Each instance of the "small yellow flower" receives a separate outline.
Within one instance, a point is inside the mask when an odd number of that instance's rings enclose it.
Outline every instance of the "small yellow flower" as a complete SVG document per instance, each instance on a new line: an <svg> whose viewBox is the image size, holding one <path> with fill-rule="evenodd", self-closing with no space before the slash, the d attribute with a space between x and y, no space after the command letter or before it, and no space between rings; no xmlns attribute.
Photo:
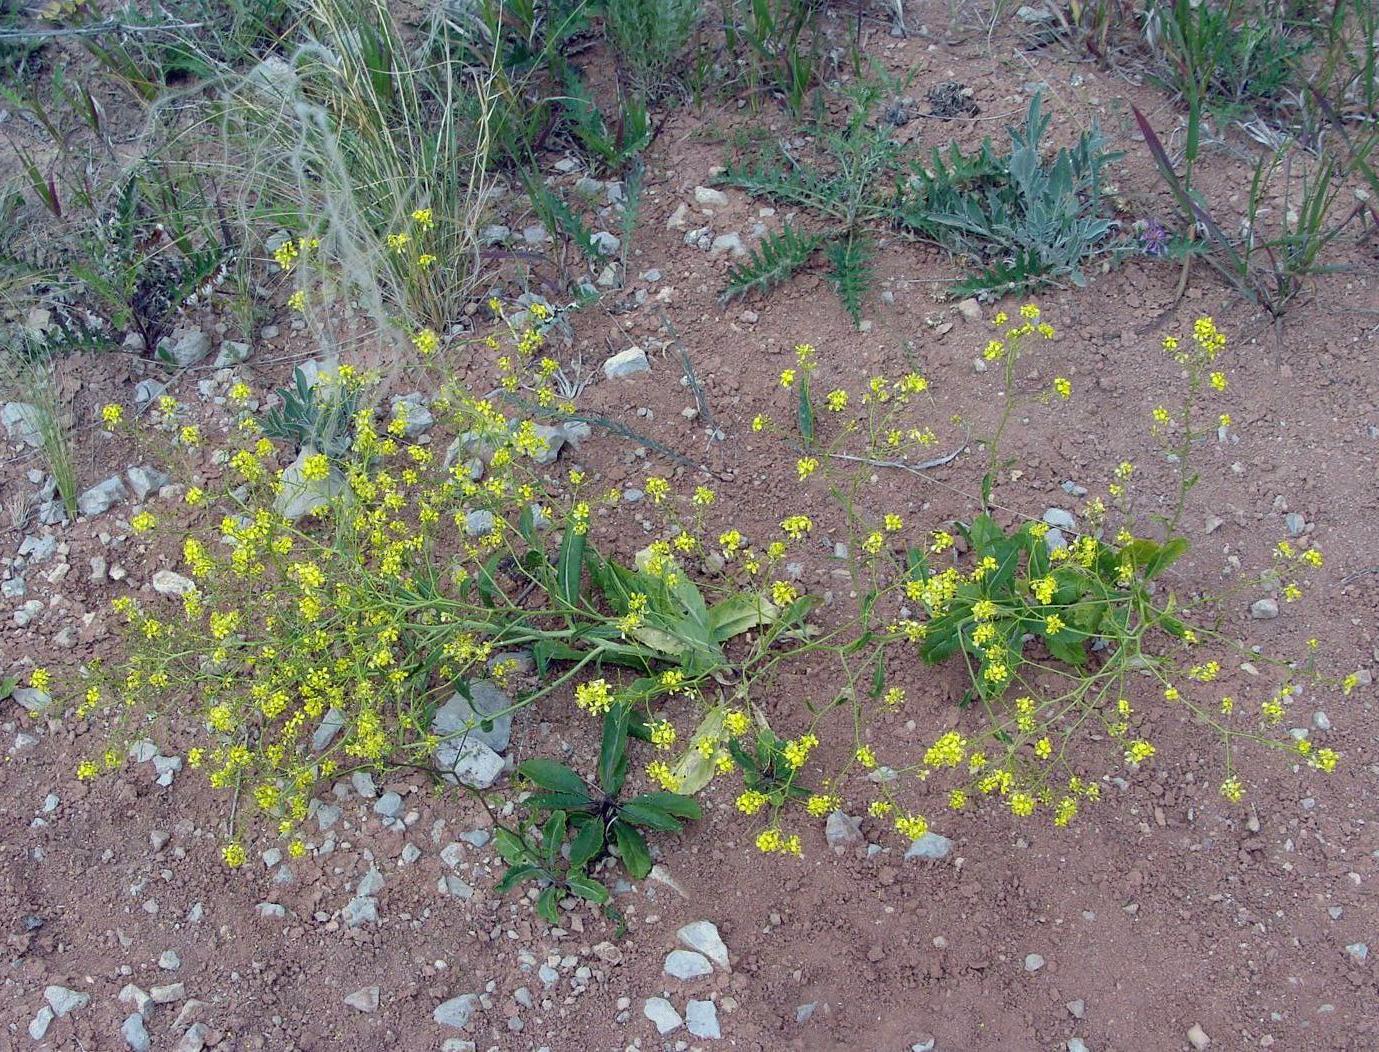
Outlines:
<svg viewBox="0 0 1379 1052"><path fill-rule="evenodd" d="M288 307L293 310L299 312L304 312L306 308L306 295L305 291L300 289L295 291L288 297L287 302Z"/></svg>
<svg viewBox="0 0 1379 1052"><path fill-rule="evenodd" d="M105 430L112 431L122 422L124 414L123 406L115 403L109 403L102 407L101 415Z"/></svg>
<svg viewBox="0 0 1379 1052"><path fill-rule="evenodd" d="M1054 389L1058 396L1065 400L1069 398L1071 394L1072 388L1071 381L1064 377L1056 377L1053 383Z"/></svg>
<svg viewBox="0 0 1379 1052"><path fill-rule="evenodd" d="M222 852L223 859L230 868L237 868L244 864L247 858L247 853L243 845L235 841L225 845Z"/></svg>
<svg viewBox="0 0 1379 1052"><path fill-rule="evenodd" d="M157 519L150 511L143 510L131 518L130 524L135 533L142 534L149 532L157 525Z"/></svg>
<svg viewBox="0 0 1379 1052"><path fill-rule="evenodd" d="M412 335L411 341L415 349L423 356L430 356L439 348L440 338L434 330L429 328L424 328Z"/></svg>
<svg viewBox="0 0 1379 1052"><path fill-rule="evenodd" d="M782 371L779 378L781 386L787 388L791 387L795 382L797 374L795 369L787 369Z"/></svg>

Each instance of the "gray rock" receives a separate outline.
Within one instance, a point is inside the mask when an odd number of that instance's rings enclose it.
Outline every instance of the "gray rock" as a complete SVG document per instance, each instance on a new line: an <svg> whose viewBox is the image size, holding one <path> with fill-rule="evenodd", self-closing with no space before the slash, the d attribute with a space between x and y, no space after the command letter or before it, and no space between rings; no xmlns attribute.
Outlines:
<svg viewBox="0 0 1379 1052"><path fill-rule="evenodd" d="M391 404L393 415L397 415L401 406L406 415L406 422L403 433L407 439L416 439L435 425L435 419L423 395L418 392L392 398Z"/></svg>
<svg viewBox="0 0 1379 1052"><path fill-rule="evenodd" d="M681 927L676 934L682 944L708 958L714 966L725 972L731 971L729 955L727 948L714 924L705 920L699 920Z"/></svg>
<svg viewBox="0 0 1379 1052"><path fill-rule="evenodd" d="M1279 615L1279 605L1274 599L1266 597L1255 601L1251 606L1250 611L1251 618L1261 620L1269 620L1276 619Z"/></svg>
<svg viewBox="0 0 1379 1052"><path fill-rule="evenodd" d="M1356 961L1362 963L1367 960L1369 950L1367 944L1362 942L1356 942L1346 946L1346 952Z"/></svg>
<svg viewBox="0 0 1379 1052"><path fill-rule="evenodd" d="M141 502L147 499L149 495L155 493L172 480L168 474L148 465L132 466L126 471L126 477L137 501Z"/></svg>
<svg viewBox="0 0 1379 1052"><path fill-rule="evenodd" d="M464 842L475 848L482 848L489 843L491 836L487 829L476 829L459 834L459 839Z"/></svg>
<svg viewBox="0 0 1379 1052"><path fill-rule="evenodd" d="M697 205L709 207L723 208L728 206L729 200L723 192L709 187L699 186L694 189L694 198Z"/></svg>
<svg viewBox="0 0 1379 1052"><path fill-rule="evenodd" d="M343 1001L346 1005L364 1013L372 1013L378 1009L380 1002L380 988L375 985L363 987L345 997Z"/></svg>
<svg viewBox="0 0 1379 1052"><path fill-rule="evenodd" d="M475 509L468 512L465 517L465 532L467 536L474 537L487 533L493 529L495 519L493 513L486 509Z"/></svg>
<svg viewBox="0 0 1379 1052"><path fill-rule="evenodd" d="M353 771L350 778L352 788L363 798L372 799L378 795L372 774L368 771Z"/></svg>
<svg viewBox="0 0 1379 1052"><path fill-rule="evenodd" d="M296 86L297 78L293 65L279 55L270 55L255 66L245 77L245 87L271 100L282 100L291 96Z"/></svg>
<svg viewBox="0 0 1379 1052"><path fill-rule="evenodd" d="M179 597L184 596L196 590L196 585L193 580L183 575L167 569L161 569L154 572L151 583L154 591L161 595Z"/></svg>
<svg viewBox="0 0 1379 1052"><path fill-rule="evenodd" d="M356 889L356 894L360 896L374 896L384 888L384 878L377 868L371 867L360 880Z"/></svg>
<svg viewBox="0 0 1379 1052"><path fill-rule="evenodd" d="M162 382L150 379L146 379L137 384L135 390L136 404L141 406L153 402L164 394L168 386Z"/></svg>
<svg viewBox="0 0 1379 1052"><path fill-rule="evenodd" d="M466 687L472 697L467 698L459 690L436 712L432 722L432 731L438 735L453 739L457 745L466 741L480 741L496 752L504 751L510 742L512 719L512 699L491 681L483 680L470 682Z"/></svg>
<svg viewBox="0 0 1379 1052"><path fill-rule="evenodd" d="M711 1001L690 999L686 1004L685 1019L689 1032L697 1037L705 1039L721 1039L721 1033L717 1017L716 1005Z"/></svg>
<svg viewBox="0 0 1379 1052"><path fill-rule="evenodd" d="M1077 532L1077 523L1075 517L1069 512L1061 508L1051 507L1044 512L1042 518L1048 526L1071 532Z"/></svg>
<svg viewBox="0 0 1379 1052"><path fill-rule="evenodd" d="M326 832L338 822L342 815L342 811L340 807L319 802L314 812L318 822L318 826L321 832Z"/></svg>
<svg viewBox="0 0 1379 1052"><path fill-rule="evenodd" d="M183 1035L180 1041L172 1047L171 1052L202 1052L206 1047L212 1036L212 1032L206 1024L197 1021Z"/></svg>
<svg viewBox="0 0 1379 1052"><path fill-rule="evenodd" d="M1082 1039L1077 1037L1074 1037L1067 1040L1066 1045L1066 1052L1090 1052L1088 1047Z"/></svg>
<svg viewBox="0 0 1379 1052"><path fill-rule="evenodd" d="M211 340L201 329L181 329L159 341L156 355L160 360L184 368L198 363L209 354L211 347Z"/></svg>
<svg viewBox="0 0 1379 1052"><path fill-rule="evenodd" d="M313 733L312 742L312 749L318 752L327 748L334 739L345 726L346 720L343 712L332 706L323 716L320 724Z"/></svg>
<svg viewBox="0 0 1379 1052"><path fill-rule="evenodd" d="M1029 24L1038 25L1051 23L1055 17L1052 12L1045 8L1038 8L1026 5L1019 8L1016 13L1016 17L1022 21Z"/></svg>
<svg viewBox="0 0 1379 1052"><path fill-rule="evenodd" d="M249 344L243 342L226 340L222 342L221 347L213 363L214 368L227 368L242 363L248 359L251 353L251 348Z"/></svg>
<svg viewBox="0 0 1379 1052"><path fill-rule="evenodd" d="M1085 1012L1085 1002L1081 998L1065 1003L1066 1008L1073 1017L1080 1020L1084 1018Z"/></svg>
<svg viewBox="0 0 1379 1052"><path fill-rule="evenodd" d="M861 817L850 816L840 810L835 810L826 818L825 833L827 844L833 848L842 848L863 842L861 830Z"/></svg>
<svg viewBox="0 0 1379 1052"><path fill-rule="evenodd" d="M982 317L982 310L979 302L974 298L966 298L958 303L957 308L960 314L966 321L975 323L981 321Z"/></svg>
<svg viewBox="0 0 1379 1052"><path fill-rule="evenodd" d="M710 256L718 256L726 253L735 258L741 258L747 256L747 250L739 233L735 232L730 232L713 237L710 246Z"/></svg>
<svg viewBox="0 0 1379 1052"><path fill-rule="evenodd" d="M712 973L712 967L707 957L696 951L678 949L671 952L666 958L663 971L666 976L684 981L689 981Z"/></svg>
<svg viewBox="0 0 1379 1052"><path fill-rule="evenodd" d="M545 465L555 462L568 439L565 427L561 425L539 425L534 425L535 433L546 442L546 448L532 458L534 462L540 465Z"/></svg>
<svg viewBox="0 0 1379 1052"><path fill-rule="evenodd" d="M946 837L931 831L927 831L921 837L913 841L903 857L907 860L916 858L934 861L942 860L951 853L953 846L953 841Z"/></svg>
<svg viewBox="0 0 1379 1052"><path fill-rule="evenodd" d="M331 463L326 479L307 479L304 474L304 465L307 459L315 454L315 450L307 447L301 450L292 464L283 471L281 488L274 500L274 510L285 519L295 521L320 509L329 506L333 499L349 493L348 481L339 468Z"/></svg>
<svg viewBox="0 0 1379 1052"><path fill-rule="evenodd" d="M116 503L125 499L127 494L126 487L119 476L112 476L82 493L78 498L78 509L82 515L90 517L104 513Z"/></svg>
<svg viewBox="0 0 1379 1052"><path fill-rule="evenodd" d="M796 1019L797 1025L802 1025L808 1022L813 1016L818 1007L817 1002L809 1002L797 1006L796 1011Z"/></svg>
<svg viewBox="0 0 1379 1052"><path fill-rule="evenodd" d="M932 1052L936 1044L936 1039L932 1036L928 1034L916 1035L919 1039L912 1044L910 1052Z"/></svg>
<svg viewBox="0 0 1379 1052"><path fill-rule="evenodd" d="M473 888L466 882L453 874L445 874L438 880L437 889L440 894L464 900L470 899L473 895Z"/></svg>
<svg viewBox="0 0 1379 1052"><path fill-rule="evenodd" d="M136 1012L126 1018L121 1027L121 1033L128 1047L135 1052L150 1052L151 1042L142 1016Z"/></svg>
<svg viewBox="0 0 1379 1052"><path fill-rule="evenodd" d="M374 804L374 811L385 818L394 819L401 813L404 805L401 795L392 791L383 794Z"/></svg>
<svg viewBox="0 0 1379 1052"><path fill-rule="evenodd" d="M1055 528L1050 528L1044 537L1046 550L1051 553L1055 551L1066 549L1068 546L1066 538L1062 530Z"/></svg>
<svg viewBox="0 0 1379 1052"><path fill-rule="evenodd" d="M11 696L14 701L31 714L39 714L46 710L52 701L51 696L45 692L32 687L23 687L13 689Z"/></svg>
<svg viewBox="0 0 1379 1052"><path fill-rule="evenodd" d="M27 586L23 577L16 576L0 582L0 597L7 599L20 599L27 593Z"/></svg>
<svg viewBox="0 0 1379 1052"><path fill-rule="evenodd" d="M10 441L27 445L36 448L42 446L42 426L44 414L38 407L28 403L14 402L6 404L0 412L0 422L3 426Z"/></svg>
<svg viewBox="0 0 1379 1052"><path fill-rule="evenodd" d="M484 227L480 234L480 240L487 245L496 245L504 243L511 237L512 231L508 226L497 224Z"/></svg>
<svg viewBox="0 0 1379 1052"><path fill-rule="evenodd" d="M356 928L368 924L378 924L377 900L369 896L361 895L350 900L341 911L341 917L349 928Z"/></svg>
<svg viewBox="0 0 1379 1052"><path fill-rule="evenodd" d="M661 1036L672 1032L684 1024L680 1015L669 1001L660 997L653 997L647 999L644 1005L643 1012L646 1018L652 1022Z"/></svg>
<svg viewBox="0 0 1379 1052"><path fill-rule="evenodd" d="M170 949L163 952L158 959L158 964L159 968L164 970L175 971L179 969L181 964L179 955L175 951Z"/></svg>
<svg viewBox="0 0 1379 1052"><path fill-rule="evenodd" d="M65 1017L70 1013L86 1006L90 1000L89 994L58 985L48 985L44 991L44 998L55 1015L60 1018Z"/></svg>
<svg viewBox="0 0 1379 1052"><path fill-rule="evenodd" d="M601 255L610 256L617 254L622 244L618 237L607 231L598 231L591 236L591 242Z"/></svg>
<svg viewBox="0 0 1379 1052"><path fill-rule="evenodd" d="M650 365L645 351L639 347L633 347L612 356L604 362L603 369L605 376L609 379L623 378L650 371Z"/></svg>
<svg viewBox="0 0 1379 1052"><path fill-rule="evenodd" d="M1024 966L1026 971L1032 973L1037 971L1044 967L1045 961L1043 957L1036 953L1027 954L1024 960Z"/></svg>
<svg viewBox="0 0 1379 1052"><path fill-rule="evenodd" d="M480 740L469 740L459 744L452 742L442 742L435 751L435 758L447 779L478 789L486 789L492 786L501 774L505 765L504 758Z"/></svg>
<svg viewBox="0 0 1379 1052"><path fill-rule="evenodd" d="M40 1041L44 1038L55 1015L52 1009L45 1004L38 1011L28 1027L29 1036L35 1041Z"/></svg>
<svg viewBox="0 0 1379 1052"><path fill-rule="evenodd" d="M472 994L463 994L445 1001L434 1010L433 1017L437 1024L458 1029L466 1028L479 1004L479 998Z"/></svg>
<svg viewBox="0 0 1379 1052"><path fill-rule="evenodd" d="M42 537L30 535L25 537L19 548L18 554L25 559L27 565L36 565L48 561L56 553L58 542L57 538L51 535Z"/></svg>
<svg viewBox="0 0 1379 1052"><path fill-rule="evenodd" d="M1186 1033L1187 1039L1196 1052L1203 1052L1211 1045L1211 1039L1200 1025L1195 1023L1190 1027Z"/></svg>
<svg viewBox="0 0 1379 1052"><path fill-rule="evenodd" d="M1305 532L1306 524L1304 516L1295 512L1290 512L1285 515L1285 526L1290 537L1299 537Z"/></svg>
<svg viewBox="0 0 1379 1052"><path fill-rule="evenodd" d="M186 996L185 985L180 982L159 986L155 986L150 989L149 993L152 1003L159 1005L175 1003L184 1000Z"/></svg>

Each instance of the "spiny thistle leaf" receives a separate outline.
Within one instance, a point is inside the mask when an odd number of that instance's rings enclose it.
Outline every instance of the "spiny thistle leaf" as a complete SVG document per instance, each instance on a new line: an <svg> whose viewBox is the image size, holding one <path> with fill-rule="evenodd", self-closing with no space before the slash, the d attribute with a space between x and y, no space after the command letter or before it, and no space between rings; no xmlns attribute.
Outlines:
<svg viewBox="0 0 1379 1052"><path fill-rule="evenodd" d="M856 324L860 323L863 298L870 284L871 274L868 246L860 236L853 235L829 244L825 250L831 264L830 278L845 308Z"/></svg>
<svg viewBox="0 0 1379 1052"><path fill-rule="evenodd" d="M726 287L719 299L725 303L754 290L766 292L785 281L806 264L817 248L821 239L816 235L799 233L787 224L778 234L767 234L751 252L748 261L731 269Z"/></svg>

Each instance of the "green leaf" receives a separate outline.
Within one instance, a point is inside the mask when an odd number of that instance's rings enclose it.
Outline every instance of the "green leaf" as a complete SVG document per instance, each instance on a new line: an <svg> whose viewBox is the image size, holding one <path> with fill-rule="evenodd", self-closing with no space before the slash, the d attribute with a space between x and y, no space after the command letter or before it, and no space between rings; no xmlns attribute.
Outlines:
<svg viewBox="0 0 1379 1052"><path fill-rule="evenodd" d="M635 829L625 822L615 821L612 826L616 844L626 870L635 879L642 879L650 872L652 863L649 849L643 836Z"/></svg>
<svg viewBox="0 0 1379 1052"><path fill-rule="evenodd" d="M602 884L583 874L571 874L568 879L569 889L575 896L600 905L608 901L610 897L608 889Z"/></svg>
<svg viewBox="0 0 1379 1052"><path fill-rule="evenodd" d="M713 753L705 757L698 747L701 741L707 740L717 743L723 736L724 707L721 703L712 707L696 729L683 753L673 766L672 770L678 790L686 794L697 793L712 780L715 772Z"/></svg>
<svg viewBox="0 0 1379 1052"><path fill-rule="evenodd" d="M630 803L651 806L669 815L684 819L700 819L703 814L699 804L689 796L679 793L664 791L653 791L634 798Z"/></svg>
<svg viewBox="0 0 1379 1052"><path fill-rule="evenodd" d="M495 886L495 892L503 894L510 890L523 880L540 874L542 870L534 865L528 864L524 865L510 866L503 876Z"/></svg>
<svg viewBox="0 0 1379 1052"><path fill-rule="evenodd" d="M708 609L708 623L713 639L721 643L761 625L772 623L779 613L779 608L763 595L743 591L720 601Z"/></svg>
<svg viewBox="0 0 1379 1052"><path fill-rule="evenodd" d="M556 575L556 596L566 607L574 608L579 597L580 584L587 539L587 535L577 530L572 517L567 520L557 560Z"/></svg>
<svg viewBox="0 0 1379 1052"><path fill-rule="evenodd" d="M633 800L619 806L619 815L625 821L640 826L659 831L670 832L678 831L682 824L675 818L654 805Z"/></svg>
<svg viewBox="0 0 1379 1052"><path fill-rule="evenodd" d="M542 838L542 851L548 865L553 865L565 838L567 823L567 814L561 810L555 810L544 826Z"/></svg>
<svg viewBox="0 0 1379 1052"><path fill-rule="evenodd" d="M797 420L802 439L806 447L812 447L815 437L815 416L812 402L809 373L805 372L801 375L798 385Z"/></svg>
<svg viewBox="0 0 1379 1052"><path fill-rule="evenodd" d="M507 829L499 829L495 834L494 840L496 849L501 857L510 864L520 864L530 859L530 851L528 846L522 838Z"/></svg>
<svg viewBox="0 0 1379 1052"><path fill-rule="evenodd" d="M1146 580L1152 579L1165 570L1185 554L1190 549L1190 543L1188 539L1183 537L1173 537L1166 542L1145 565L1144 576Z"/></svg>
<svg viewBox="0 0 1379 1052"><path fill-rule="evenodd" d="M537 901L535 912L553 926L558 925L560 919L557 901L559 890L555 885L550 885L542 891Z"/></svg>
<svg viewBox="0 0 1379 1052"><path fill-rule="evenodd" d="M517 773L541 788L581 798L587 802L589 798L586 784L580 776L568 767L555 761L541 758L525 761L517 767Z"/></svg>
<svg viewBox="0 0 1379 1052"><path fill-rule="evenodd" d="M581 868L596 858L605 846L605 829L602 820L594 820L586 823L572 842L570 852L570 863L572 867Z"/></svg>
<svg viewBox="0 0 1379 1052"><path fill-rule="evenodd" d="M586 796L578 796L570 793L548 792L531 793L524 802L529 808L545 810L561 810L584 811L589 809L592 805L592 801Z"/></svg>
<svg viewBox="0 0 1379 1052"><path fill-rule="evenodd" d="M627 731L629 719L629 706L624 703L615 703L605 715L604 720L598 768L598 783L608 795L615 796L619 793L625 780L627 768Z"/></svg>

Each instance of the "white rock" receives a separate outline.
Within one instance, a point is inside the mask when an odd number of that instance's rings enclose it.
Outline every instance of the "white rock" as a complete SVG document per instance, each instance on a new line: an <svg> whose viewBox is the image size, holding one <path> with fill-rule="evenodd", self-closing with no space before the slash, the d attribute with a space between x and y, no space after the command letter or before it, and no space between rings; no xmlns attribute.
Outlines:
<svg viewBox="0 0 1379 1052"><path fill-rule="evenodd" d="M435 751L436 761L445 772L445 778L478 789L486 789L492 786L505 768L504 758L480 740L469 740L461 744L442 742Z"/></svg>
<svg viewBox="0 0 1379 1052"><path fill-rule="evenodd" d="M685 1016L687 1027L692 1035L705 1039L718 1039L722 1037L717 1017L716 1005L711 1001L691 999L687 1002Z"/></svg>
<svg viewBox="0 0 1379 1052"><path fill-rule="evenodd" d="M1060 508L1048 508L1043 515L1043 521L1049 526L1076 533L1077 525L1075 517L1069 512Z"/></svg>
<svg viewBox="0 0 1379 1052"><path fill-rule="evenodd" d="M732 970L727 948L714 924L705 920L699 920L679 928L677 935L682 944L708 958L714 966L725 972Z"/></svg>
<svg viewBox="0 0 1379 1052"><path fill-rule="evenodd" d="M126 475L136 500L141 502L147 499L149 495L156 492L171 481L169 475L149 465L136 465L127 469Z"/></svg>
<svg viewBox="0 0 1379 1052"><path fill-rule="evenodd" d="M684 1024L680 1015L669 1001L660 997L651 997L645 1002L643 1010L645 1017L653 1023L661 1036L672 1032Z"/></svg>
<svg viewBox="0 0 1379 1052"><path fill-rule="evenodd" d="M739 233L731 232L714 237L710 245L710 256L718 256L726 253L734 257L743 257L747 256L747 250Z"/></svg>
<svg viewBox="0 0 1379 1052"><path fill-rule="evenodd" d="M974 298L967 298L958 303L958 310L961 316L966 320L970 322L979 322L982 317L982 310L978 301Z"/></svg>
<svg viewBox="0 0 1379 1052"><path fill-rule="evenodd" d="M1187 1040L1197 1052L1202 1052L1210 1046L1211 1040L1202 1027L1198 1024L1193 1024L1186 1033Z"/></svg>
<svg viewBox="0 0 1379 1052"><path fill-rule="evenodd" d="M170 949L163 952L158 959L158 966L164 970L175 971L179 969L181 964L179 956L175 951Z"/></svg>
<svg viewBox="0 0 1379 1052"><path fill-rule="evenodd" d="M699 186L694 189L694 199L698 205L706 207L723 208L728 206L729 202L727 196L722 192L714 188Z"/></svg>
<svg viewBox="0 0 1379 1052"><path fill-rule="evenodd" d="M345 997L343 1001L346 1005L364 1013L372 1013L378 1009L380 1001L380 988L375 985L363 987Z"/></svg>
<svg viewBox="0 0 1379 1052"><path fill-rule="evenodd" d="M184 1000L186 996L185 985L180 982L152 987L149 993L153 1004L169 1004Z"/></svg>
<svg viewBox="0 0 1379 1052"><path fill-rule="evenodd" d="M151 1042L142 1016L136 1012L125 1019L121 1027L121 1033L128 1047L135 1052L148 1052L151 1047Z"/></svg>
<svg viewBox="0 0 1379 1052"><path fill-rule="evenodd" d="M467 1027L479 1003L479 998L472 994L465 994L450 999L440 1005L434 1010L433 1017L437 1024L458 1029Z"/></svg>
<svg viewBox="0 0 1379 1052"><path fill-rule="evenodd" d="M339 468L331 463L326 479L309 479L304 476L304 465L307 459L316 454L313 449L307 447L302 449L292 464L282 472L282 486L274 500L274 510L285 519L295 521L322 508L329 506L332 500L349 492L348 482Z"/></svg>
<svg viewBox="0 0 1379 1052"><path fill-rule="evenodd" d="M1024 960L1025 971L1033 973L1043 968L1045 964L1044 958L1040 955L1036 953L1027 954Z"/></svg>
<svg viewBox="0 0 1379 1052"><path fill-rule="evenodd" d="M44 1038L55 1015L52 1009L45 1004L38 1011L28 1027L29 1036L35 1041L40 1041Z"/></svg>
<svg viewBox="0 0 1379 1052"><path fill-rule="evenodd" d="M50 985L45 988L44 997L54 1014L60 1018L87 1005L91 999L89 994L57 985Z"/></svg>
<svg viewBox="0 0 1379 1052"><path fill-rule="evenodd" d="M937 861L947 857L953 848L953 841L946 837L932 831L927 831L919 838L914 840L906 852L904 858L908 860L916 858Z"/></svg>
<svg viewBox="0 0 1379 1052"><path fill-rule="evenodd" d="M702 954L695 951L678 949L667 955L664 965L664 975L684 981L689 981L712 973L712 967L708 959Z"/></svg>
<svg viewBox="0 0 1379 1052"><path fill-rule="evenodd" d="M161 360L183 368L196 364L209 354L211 347L210 338L200 329L181 329L159 341L156 356Z"/></svg>
<svg viewBox="0 0 1379 1052"><path fill-rule="evenodd" d="M604 362L603 370L608 380L622 378L650 371L650 365L645 351L639 347L633 347L612 356Z"/></svg>
<svg viewBox="0 0 1379 1052"><path fill-rule="evenodd" d="M184 596L196 590L196 585L193 580L183 575L167 569L159 569L152 575L152 586L155 592L162 595L179 597Z"/></svg>
<svg viewBox="0 0 1379 1052"><path fill-rule="evenodd" d="M127 492L123 482L119 476L112 476L82 493L78 498L78 510L83 516L91 517L103 513L116 503L125 499Z"/></svg>

